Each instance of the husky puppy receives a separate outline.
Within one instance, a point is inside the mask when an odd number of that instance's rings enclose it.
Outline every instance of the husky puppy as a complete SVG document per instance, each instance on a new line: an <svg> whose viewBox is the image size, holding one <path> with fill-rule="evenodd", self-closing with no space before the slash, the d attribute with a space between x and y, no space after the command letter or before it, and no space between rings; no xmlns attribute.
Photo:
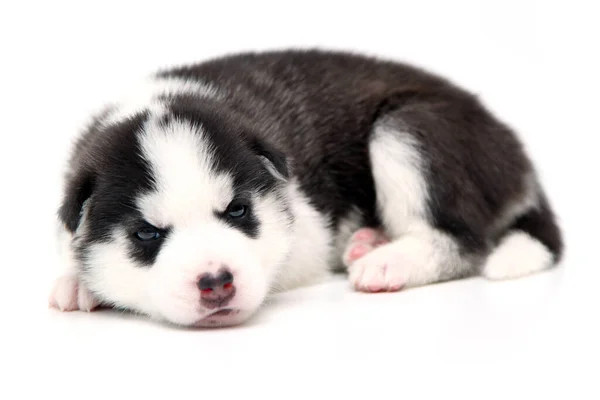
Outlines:
<svg viewBox="0 0 600 400"><path fill-rule="evenodd" d="M254 314L270 293L319 282L338 270L347 270L352 289L366 292L393 291L479 275L492 279L515 278L556 266L563 252L561 233L535 170L515 132L497 118L470 93L443 78L405 64L358 54L310 49L232 54L197 64L159 70L131 98L105 106L79 135L70 158L58 217L66 271L56 280L49 303L60 310L90 310L100 305L124 309L182 326L219 326L240 324Z"/></svg>

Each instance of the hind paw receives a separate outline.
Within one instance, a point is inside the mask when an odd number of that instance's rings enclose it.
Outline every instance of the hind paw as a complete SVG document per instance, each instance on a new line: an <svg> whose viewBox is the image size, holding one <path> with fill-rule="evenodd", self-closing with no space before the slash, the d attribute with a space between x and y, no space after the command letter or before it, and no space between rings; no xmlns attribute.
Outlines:
<svg viewBox="0 0 600 400"><path fill-rule="evenodd" d="M357 260L369 253L376 248L389 242L389 240L381 230L370 228L361 228L352 235L342 257L343 263L347 268Z"/></svg>

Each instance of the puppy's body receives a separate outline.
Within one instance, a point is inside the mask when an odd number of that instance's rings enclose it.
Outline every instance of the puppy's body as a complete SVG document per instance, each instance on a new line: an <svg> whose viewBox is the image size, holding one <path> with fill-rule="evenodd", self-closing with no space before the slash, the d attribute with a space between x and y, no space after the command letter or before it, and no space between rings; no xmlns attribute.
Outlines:
<svg viewBox="0 0 600 400"><path fill-rule="evenodd" d="M348 267L351 284L363 291L393 290L481 274L494 278L513 278L547 268L559 261L562 251L561 235L533 167L515 134L486 110L475 97L443 79L405 65L348 54L317 51L289 51L228 56L199 64L159 72L133 100L108 106L85 131L76 146L59 215L69 242L69 272L57 284L51 301L62 309L91 308L99 302L130 309L183 325L237 324L252 315L272 288L285 289L316 282L335 270ZM225 271L232 271L234 288L216 279ZM158 236L150 240L139 240L140 229ZM376 243L377 231L358 230L370 226L388 238Z"/></svg>

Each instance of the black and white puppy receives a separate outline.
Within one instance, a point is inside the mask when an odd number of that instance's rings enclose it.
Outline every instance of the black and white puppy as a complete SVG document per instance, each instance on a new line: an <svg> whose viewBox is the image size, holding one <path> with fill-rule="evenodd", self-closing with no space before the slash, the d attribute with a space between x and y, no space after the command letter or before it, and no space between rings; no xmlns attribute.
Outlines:
<svg viewBox="0 0 600 400"><path fill-rule="evenodd" d="M90 310L100 305L121 308L180 325L219 326L242 323L255 313L270 293L318 282L346 267L351 285L360 291L390 291L479 275L494 279L514 278L549 268L559 262L563 249L561 233L533 166L517 136L472 95L447 80L412 66L355 54L317 50L292 50L230 55L194 65L158 71L130 99L103 107L77 140L69 165L59 217L67 271L56 281L49 303L61 310Z"/></svg>

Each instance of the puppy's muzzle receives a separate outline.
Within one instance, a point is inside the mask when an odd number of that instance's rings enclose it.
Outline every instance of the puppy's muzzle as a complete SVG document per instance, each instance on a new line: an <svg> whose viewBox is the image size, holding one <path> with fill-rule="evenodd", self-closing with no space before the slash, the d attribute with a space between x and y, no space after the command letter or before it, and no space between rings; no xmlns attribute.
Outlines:
<svg viewBox="0 0 600 400"><path fill-rule="evenodd" d="M222 268L216 276L210 273L202 274L199 278L197 284L201 292L201 304L205 307L211 309L225 307L235 295L234 277L228 268Z"/></svg>

